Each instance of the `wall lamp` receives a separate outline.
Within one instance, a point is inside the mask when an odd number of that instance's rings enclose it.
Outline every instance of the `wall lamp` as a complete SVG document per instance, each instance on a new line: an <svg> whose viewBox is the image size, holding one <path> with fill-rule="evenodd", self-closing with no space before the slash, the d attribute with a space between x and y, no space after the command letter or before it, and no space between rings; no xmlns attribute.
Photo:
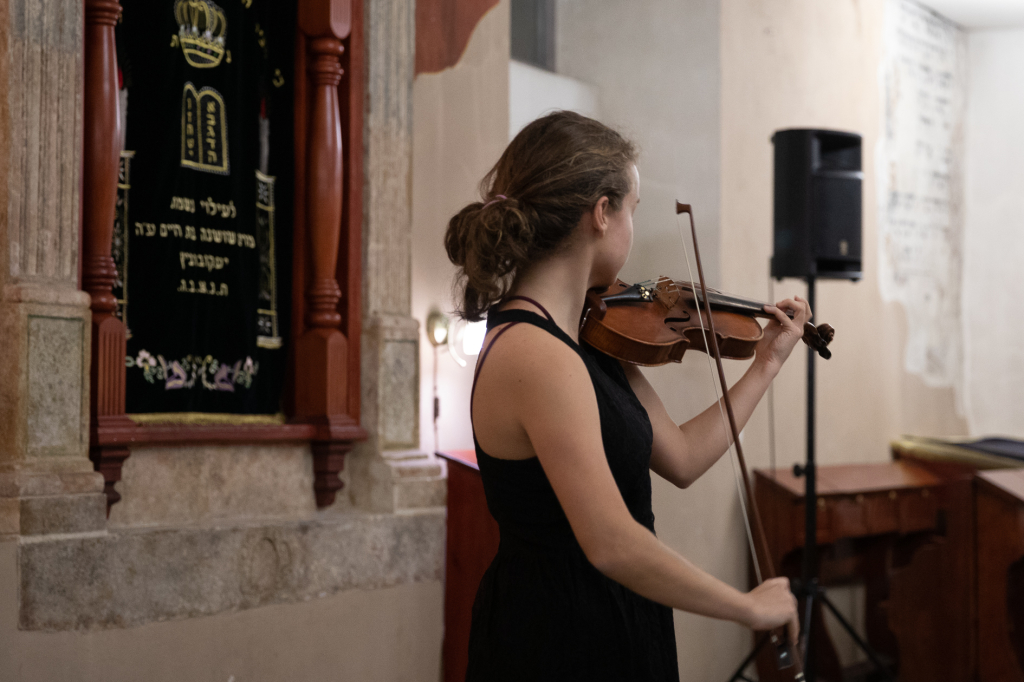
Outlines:
<svg viewBox="0 0 1024 682"><path fill-rule="evenodd" d="M426 322L426 331L429 342L436 348L446 345L449 352L459 365L464 367L469 364L469 360L480 353L486 333L486 322L467 322L459 317L453 321L435 308L428 315Z"/></svg>
<svg viewBox="0 0 1024 682"><path fill-rule="evenodd" d="M447 344L449 328L449 318L439 311L435 309L428 314L426 321L426 331L429 342L436 347Z"/></svg>

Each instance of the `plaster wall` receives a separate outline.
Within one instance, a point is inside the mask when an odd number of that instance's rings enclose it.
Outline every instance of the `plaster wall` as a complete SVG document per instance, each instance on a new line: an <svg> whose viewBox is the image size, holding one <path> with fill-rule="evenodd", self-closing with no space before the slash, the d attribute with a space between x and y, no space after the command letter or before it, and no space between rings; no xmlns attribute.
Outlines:
<svg viewBox="0 0 1024 682"><path fill-rule="evenodd" d="M515 60L509 60L509 104L510 108L509 135L510 140L529 123L555 110L570 110L600 120L599 92L597 87L570 77Z"/></svg>
<svg viewBox="0 0 1024 682"><path fill-rule="evenodd" d="M857 132L863 136L863 278L860 282L818 281L815 321L830 323L837 329L831 361L817 361L817 460L821 465L885 461L890 458L888 443L902 434L931 435L965 435L967 422L957 413L953 388L928 388L921 379L906 372L903 363L907 337L906 312L900 303L884 303L879 290L876 158L882 110L880 78L886 0L847 0L823 3L812 0L722 0L721 218L722 286L728 291L766 299L806 294L806 284L797 280L769 281L769 260L772 250L773 150L770 138L775 130L798 127L827 128ZM774 384L776 466L787 467L805 458L806 351L797 348ZM768 467L770 459L767 401L762 401L744 431L745 452L752 468ZM849 615L856 611L857 591L850 591L838 599ZM722 515L734 502L724 496L708 512ZM731 362L736 377L743 368ZM741 538L738 528L731 537Z"/></svg>
<svg viewBox="0 0 1024 682"><path fill-rule="evenodd" d="M1024 87L1018 75L1024 68L1024 29L971 32L968 37L969 83L966 140L964 263L962 307L965 343L965 387L968 422L971 435L1005 435L1024 439L1024 423L1020 419L1024 396L1024 352L1014 341L1024 330L1024 322L1011 311L1019 310L1024 284L1019 274L1024 257L1024 197L1019 190L1024 184L1024 134L1020 122L1024 116Z"/></svg>
<svg viewBox="0 0 1024 682"><path fill-rule="evenodd" d="M723 4L722 199L723 284L732 291L766 295L772 238L772 132L784 127L819 127L854 131L863 135L863 281L822 281L817 284L816 321L831 323L837 330L832 361L818 361L818 456L821 464L886 460L889 440L904 433L923 435L963 435L967 425L956 413L953 389L930 389L902 368L906 335L905 312L899 304L883 304L878 290L877 223L874 156L880 125L879 71L885 1L820 3L809 0L787 0L768 7L751 0L726 0ZM788 465L804 456L805 352L797 351L775 383L779 464ZM765 410L759 409L749 427L751 459L755 466L767 464ZM803 282L787 280L774 284L776 298L807 292Z"/></svg>
<svg viewBox="0 0 1024 682"><path fill-rule="evenodd" d="M412 314L421 324L420 361L420 433L423 450L435 449L432 399L435 362L441 409L437 444L441 450L473 448L473 441L469 418L469 399L474 363L462 368L443 346L436 351L427 339L424 322L432 308L450 315L454 307L452 293L455 271L442 245L449 218L467 204L479 200L478 183L500 156L509 140L509 0L502 0L480 19L459 62L454 66L437 73L420 73L414 81L412 188Z"/></svg>
<svg viewBox="0 0 1024 682"><path fill-rule="evenodd" d="M439 675L441 634L437 615L443 610L443 589L440 582L408 583L378 590L352 590L303 602L275 605L206 617L160 622L127 629L55 632L18 630L18 542L0 542L0 678L6 682L50 682L57 679L85 682L151 681L246 682L317 679L359 682L395 682L437 680Z"/></svg>

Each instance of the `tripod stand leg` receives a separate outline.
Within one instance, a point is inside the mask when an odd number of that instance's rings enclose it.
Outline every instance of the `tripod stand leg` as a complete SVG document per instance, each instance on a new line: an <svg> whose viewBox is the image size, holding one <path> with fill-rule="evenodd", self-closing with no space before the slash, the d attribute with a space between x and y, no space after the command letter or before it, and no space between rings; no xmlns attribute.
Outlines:
<svg viewBox="0 0 1024 682"><path fill-rule="evenodd" d="M868 656L877 670L883 674L888 681L892 682L896 682L896 679L891 672L888 666L883 663L878 655L870 645L858 635L850 623L843 617L824 593L818 595L820 600L832 613L846 631L854 640L857 644Z"/></svg>
<svg viewBox="0 0 1024 682"><path fill-rule="evenodd" d="M803 668L806 674L808 668L810 649L810 642L812 622L813 606L815 594L812 590L805 598L804 618L802 619L803 627L800 637L800 642L799 652L803 652Z"/></svg>
<svg viewBox="0 0 1024 682"><path fill-rule="evenodd" d="M747 666L753 661L769 639L769 633L764 633L748 656L743 661L729 679L729 682L736 682L736 680L742 680L746 682L752 682L743 673Z"/></svg>

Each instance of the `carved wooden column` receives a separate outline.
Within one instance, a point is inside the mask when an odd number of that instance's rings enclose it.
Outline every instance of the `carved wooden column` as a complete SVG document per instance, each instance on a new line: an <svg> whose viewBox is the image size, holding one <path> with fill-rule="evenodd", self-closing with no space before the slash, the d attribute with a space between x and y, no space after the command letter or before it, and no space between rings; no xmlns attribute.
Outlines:
<svg viewBox="0 0 1024 682"><path fill-rule="evenodd" d="M126 337L124 325L114 314L116 302L112 292L116 271L111 255L111 240L115 214L119 155L120 124L114 28L122 8L116 0L85 0L85 36L83 183L83 225L84 255L82 269L83 289L92 296L92 331L90 456L96 469L104 475L108 509L121 498L113 486L121 478L121 466L130 453L125 445L103 445L106 436L134 428L125 414L125 371Z"/></svg>
<svg viewBox="0 0 1024 682"><path fill-rule="evenodd" d="M299 6L299 25L306 37L309 95L306 145L305 200L308 275L306 279L304 330L296 343L295 419L319 426L312 444L317 504L322 507L332 504L342 484L338 477L352 443L343 437L357 424L347 413L347 383L348 341L339 328L342 319L338 309L342 294L336 278L342 223L343 169L343 145L338 89L343 73L339 60L344 50L340 41L350 33L351 21L349 0L303 0Z"/></svg>

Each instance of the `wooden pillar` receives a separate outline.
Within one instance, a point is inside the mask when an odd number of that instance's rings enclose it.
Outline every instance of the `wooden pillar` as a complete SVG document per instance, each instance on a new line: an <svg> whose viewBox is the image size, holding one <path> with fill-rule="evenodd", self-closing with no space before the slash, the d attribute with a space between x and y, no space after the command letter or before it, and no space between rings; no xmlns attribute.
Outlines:
<svg viewBox="0 0 1024 682"><path fill-rule="evenodd" d="M120 132L117 68L114 29L122 8L116 0L85 0L84 142L83 149L83 226L84 254L82 266L83 289L91 295L92 329L90 457L97 471L103 473L109 509L120 497L113 486L121 478L121 467L130 452L125 445L103 446L106 434L132 429L133 424L125 415L125 371L126 337L124 325L114 314L116 302L112 292L116 271L111 254L111 239L115 216Z"/></svg>
<svg viewBox="0 0 1024 682"><path fill-rule="evenodd" d="M322 507L333 503L336 493L342 486L338 476L351 443L339 441L338 429L351 429L354 420L347 414L347 390L348 340L339 328L342 319L338 309L342 295L336 277L342 226L343 166L343 145L338 90L343 74L339 59L345 50L340 41L349 34L351 26L349 0L301 0L299 7L299 26L306 37L308 76L305 182L305 205L308 275L306 279L304 330L296 342L295 419L319 425L312 445L317 504Z"/></svg>

